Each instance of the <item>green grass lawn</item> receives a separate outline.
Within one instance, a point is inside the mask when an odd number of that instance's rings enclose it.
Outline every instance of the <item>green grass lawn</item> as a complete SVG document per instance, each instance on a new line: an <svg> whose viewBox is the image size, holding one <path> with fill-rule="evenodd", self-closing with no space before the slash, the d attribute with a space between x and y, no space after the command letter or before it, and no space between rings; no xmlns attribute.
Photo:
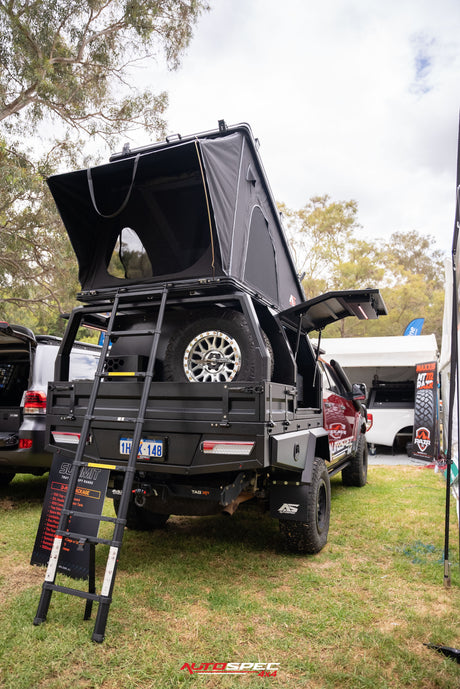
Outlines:
<svg viewBox="0 0 460 689"><path fill-rule="evenodd" d="M361 489L342 487L339 476L332 479L332 514L328 546L316 556L293 556L282 551L276 520L242 508L232 517L172 518L164 530L148 533L126 531L104 643L91 642L94 620L83 621L84 600L54 593L45 625L33 626L45 569L29 565L47 479L19 476L0 495L0 687L7 689L94 689L162 689L180 687L284 686L313 689L380 689L409 687L419 689L457 689L460 685L460 665L423 645L428 642L460 648L460 584L458 560L458 531L453 507L451 533L452 588L443 588L443 554L445 487L443 477L423 467L371 467L368 485ZM262 678L257 675L191 675L182 668L184 663L279 662L277 677ZM98 574L103 573L105 551L98 552ZM105 511L112 514L110 502Z"/></svg>

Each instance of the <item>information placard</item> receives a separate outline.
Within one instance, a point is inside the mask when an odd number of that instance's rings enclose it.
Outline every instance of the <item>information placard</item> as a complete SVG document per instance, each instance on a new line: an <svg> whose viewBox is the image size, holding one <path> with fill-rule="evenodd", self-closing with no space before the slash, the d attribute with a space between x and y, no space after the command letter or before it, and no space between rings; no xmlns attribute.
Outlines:
<svg viewBox="0 0 460 689"><path fill-rule="evenodd" d="M57 530L67 491L72 468L72 464L67 458L63 458L56 454L51 467L41 515L31 560L32 565L47 565L50 556L56 530ZM96 467L81 467L72 507L77 512L82 512L101 516L106 494L110 470ZM63 573L75 579L87 579L89 575L89 547L88 542L82 547L76 539L65 538L62 547L58 570ZM76 533L92 536L98 536L99 520L79 517L76 513L70 517L67 530Z"/></svg>
<svg viewBox="0 0 460 689"><path fill-rule="evenodd" d="M438 401L437 368L437 362L429 362L416 365L416 380L413 435L411 457L423 459L430 461L437 458L439 447Z"/></svg>

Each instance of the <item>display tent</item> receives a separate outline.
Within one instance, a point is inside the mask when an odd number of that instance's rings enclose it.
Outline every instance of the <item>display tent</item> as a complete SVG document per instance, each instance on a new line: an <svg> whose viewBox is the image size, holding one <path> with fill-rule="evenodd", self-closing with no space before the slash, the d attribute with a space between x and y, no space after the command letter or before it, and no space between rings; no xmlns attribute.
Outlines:
<svg viewBox="0 0 460 689"><path fill-rule="evenodd" d="M49 177L48 183L68 233L79 263L79 277L83 292L109 290L122 286L194 279L231 278L247 285L278 309L284 309L303 301L302 289L293 264L277 210L249 126L244 124L229 128L224 125L218 130L162 143L113 156L109 164Z"/></svg>

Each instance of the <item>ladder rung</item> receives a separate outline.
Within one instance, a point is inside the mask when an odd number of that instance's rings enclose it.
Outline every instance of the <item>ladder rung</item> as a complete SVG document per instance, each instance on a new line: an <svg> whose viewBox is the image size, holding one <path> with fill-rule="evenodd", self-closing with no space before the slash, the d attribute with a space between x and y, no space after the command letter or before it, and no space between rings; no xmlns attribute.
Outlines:
<svg viewBox="0 0 460 689"><path fill-rule="evenodd" d="M115 379L124 377L145 379L146 375L146 372L104 372L96 374L99 378Z"/></svg>
<svg viewBox="0 0 460 689"><path fill-rule="evenodd" d="M75 589L68 587L48 582L43 583L43 588L54 591L65 593L98 602L103 598L100 594L92 593L87 592L79 589Z"/></svg>
<svg viewBox="0 0 460 689"><path fill-rule="evenodd" d="M63 509L61 513L71 516L75 516L83 518L90 519L107 522L116 523L126 523L126 519L120 519L117 517L112 517L90 513L80 511L72 509Z"/></svg>
<svg viewBox="0 0 460 689"><path fill-rule="evenodd" d="M55 533L60 536L64 538L72 539L86 542L90 543L107 545L119 547L121 546L121 543L112 539L105 539L85 534L71 532L57 529Z"/></svg>
<svg viewBox="0 0 460 689"><path fill-rule="evenodd" d="M139 336L153 336L159 331L150 329L148 330L137 330L113 331L110 335L111 338L115 337L119 337L124 336L122 337Z"/></svg>
<svg viewBox="0 0 460 689"><path fill-rule="evenodd" d="M86 467L107 469L114 470L121 472L127 472L131 469L126 465L119 465L114 463L114 460L110 459L98 458L96 459L92 459L85 461L73 462L73 465L79 467ZM60 452L71 459L75 457L76 451L67 450L63 451Z"/></svg>

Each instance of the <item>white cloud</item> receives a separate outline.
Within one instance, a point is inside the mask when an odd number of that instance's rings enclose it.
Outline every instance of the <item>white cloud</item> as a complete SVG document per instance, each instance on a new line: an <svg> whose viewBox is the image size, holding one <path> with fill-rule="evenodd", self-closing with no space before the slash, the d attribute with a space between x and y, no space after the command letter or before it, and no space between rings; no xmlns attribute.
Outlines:
<svg viewBox="0 0 460 689"><path fill-rule="evenodd" d="M185 134L216 128L218 119L225 118L230 125L247 120L262 143L260 151L275 197L294 208L300 208L313 194L329 193L336 200L355 198L359 204L359 218L367 237L385 237L394 231L415 230L436 236L439 247L450 251L454 213L458 110L460 106L460 53L458 38L460 27L460 5L454 0L342 0L212 0L212 10L201 18L180 72L170 74L160 67L141 78L159 90L164 88L170 93L169 130Z"/></svg>

